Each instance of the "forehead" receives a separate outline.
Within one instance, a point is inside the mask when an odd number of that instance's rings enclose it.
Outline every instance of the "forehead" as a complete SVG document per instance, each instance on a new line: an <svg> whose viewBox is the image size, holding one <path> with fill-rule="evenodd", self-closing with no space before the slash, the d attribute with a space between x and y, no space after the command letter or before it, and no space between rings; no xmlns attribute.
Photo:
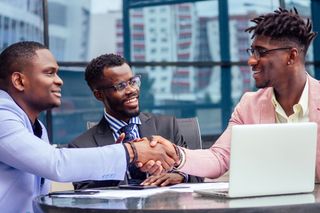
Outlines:
<svg viewBox="0 0 320 213"><path fill-rule="evenodd" d="M264 36L256 36L253 41L251 46L254 47L262 47L266 48L277 47L279 46L279 41L277 41L270 38L272 37Z"/></svg>
<svg viewBox="0 0 320 213"><path fill-rule="evenodd" d="M31 65L41 68L46 68L46 67L50 68L54 68L58 69L58 65L54 57L51 52L47 49L38 49L40 50L36 50L36 54L32 59L30 62L31 62Z"/></svg>
<svg viewBox="0 0 320 213"><path fill-rule="evenodd" d="M103 74L103 78L104 80L108 80L110 82L117 82L126 81L130 79L133 75L133 73L129 65L125 63L120 66L105 68L104 67Z"/></svg>

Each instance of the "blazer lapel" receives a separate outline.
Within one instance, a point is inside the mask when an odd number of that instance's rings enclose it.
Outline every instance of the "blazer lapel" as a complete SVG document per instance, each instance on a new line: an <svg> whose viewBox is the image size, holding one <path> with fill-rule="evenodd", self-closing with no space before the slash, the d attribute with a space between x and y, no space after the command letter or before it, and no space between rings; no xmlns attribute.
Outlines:
<svg viewBox="0 0 320 213"><path fill-rule="evenodd" d="M314 79L308 75L309 87L309 101L308 99L309 105L309 115L310 121L319 123L320 121L319 113L320 111L320 82ZM318 133L319 131L320 126L318 124Z"/></svg>
<svg viewBox="0 0 320 213"><path fill-rule="evenodd" d="M276 122L275 117L275 112L274 107L272 103L272 88L268 88L266 91L267 94L266 95L264 99L261 102L260 110L261 108L260 115L260 123L264 124L265 123L274 123Z"/></svg>
<svg viewBox="0 0 320 213"><path fill-rule="evenodd" d="M100 121L96 128L96 130L93 135L94 139L98 146L102 146L114 144L115 142L112 131L109 127L109 126L104 116L103 117Z"/></svg>
<svg viewBox="0 0 320 213"><path fill-rule="evenodd" d="M140 137L147 137L152 135L156 135L157 133L156 129L155 124L149 115L142 113L140 113L139 117L141 121L141 125L139 127L139 131Z"/></svg>
<svg viewBox="0 0 320 213"><path fill-rule="evenodd" d="M313 78L308 75L309 87L309 101L308 99L309 105L309 116L310 122L315 122L318 124L317 129L317 143L319 147L320 135L320 124L319 126L320 118L320 92L320 82L317 80ZM316 182L319 182L320 180L320 169L316 166ZM318 165L320 165L320 158L319 149L317 149L317 154L316 165Z"/></svg>

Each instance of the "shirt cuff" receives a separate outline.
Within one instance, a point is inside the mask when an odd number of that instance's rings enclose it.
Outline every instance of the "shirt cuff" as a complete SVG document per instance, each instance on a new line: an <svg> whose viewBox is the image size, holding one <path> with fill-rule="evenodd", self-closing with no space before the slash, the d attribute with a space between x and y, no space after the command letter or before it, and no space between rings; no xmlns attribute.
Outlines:
<svg viewBox="0 0 320 213"><path fill-rule="evenodd" d="M130 158L129 153L126 146L125 147L124 143L120 143L123 145L126 155L127 167L129 167L130 162Z"/></svg>
<svg viewBox="0 0 320 213"><path fill-rule="evenodd" d="M175 170L171 171L171 173L175 173L179 174L184 177L183 182L184 183L188 183L188 178L189 180L188 175L188 174Z"/></svg>

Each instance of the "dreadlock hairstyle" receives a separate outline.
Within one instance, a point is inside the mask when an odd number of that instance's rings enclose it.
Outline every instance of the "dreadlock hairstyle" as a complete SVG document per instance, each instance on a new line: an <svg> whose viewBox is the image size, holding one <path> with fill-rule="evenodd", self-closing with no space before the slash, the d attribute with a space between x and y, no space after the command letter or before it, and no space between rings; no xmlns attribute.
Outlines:
<svg viewBox="0 0 320 213"><path fill-rule="evenodd" d="M86 68L85 73L85 79L89 87L93 90L95 89L95 85L103 78L103 70L106 68L110 68L123 65L125 63L127 63L125 59L122 56L114 54L110 53L112 54L104 54L98 57L91 60Z"/></svg>
<svg viewBox="0 0 320 213"><path fill-rule="evenodd" d="M292 43L293 42L298 45L305 55L310 44L317 34L316 32L312 32L312 25L310 19L307 19L305 23L304 19L298 14L298 10L294 7L293 9L288 10L280 8L272 13L267 13L269 14L259 16L249 21L256 23L256 25L248 28L244 31L249 33L253 32L251 39L257 36L264 36L271 37L272 40L275 40Z"/></svg>

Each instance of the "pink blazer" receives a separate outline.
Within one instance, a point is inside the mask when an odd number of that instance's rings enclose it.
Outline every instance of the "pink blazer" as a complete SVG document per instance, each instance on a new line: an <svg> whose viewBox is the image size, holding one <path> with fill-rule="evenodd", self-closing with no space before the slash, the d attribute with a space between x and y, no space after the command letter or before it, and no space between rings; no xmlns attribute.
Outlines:
<svg viewBox="0 0 320 213"><path fill-rule="evenodd" d="M216 178L222 175L229 169L230 150L231 130L232 125L247 124L275 123L275 111L271 101L272 97L272 87L268 88L260 89L256 92L249 92L245 93L235 108L232 114L227 128L211 148L204 150L186 150L186 163L181 170L182 171L193 175L211 178ZM318 131L317 142L318 146L317 151L316 174L316 179L320 181L320 145L319 147L320 139L320 82L308 75L309 89L309 121L318 123Z"/></svg>

